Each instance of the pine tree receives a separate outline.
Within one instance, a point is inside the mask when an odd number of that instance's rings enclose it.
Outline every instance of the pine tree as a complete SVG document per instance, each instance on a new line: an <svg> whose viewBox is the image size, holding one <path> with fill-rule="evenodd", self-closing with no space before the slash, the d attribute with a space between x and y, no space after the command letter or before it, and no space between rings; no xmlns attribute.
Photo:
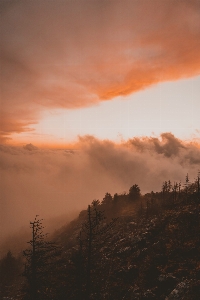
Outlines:
<svg viewBox="0 0 200 300"><path fill-rule="evenodd" d="M93 289L93 285L95 285L94 281L94 275L92 279L91 276L91 271L94 271L95 259L97 252L98 246L102 244L104 238L106 233L108 233L116 221L117 217L107 224L105 223L105 219L104 212L97 209L97 205L93 204L88 206L87 213L87 219L82 225L82 229L79 236L79 254L80 258L79 283L79 299L89 300ZM85 275L85 282L81 281L84 275Z"/></svg>
<svg viewBox="0 0 200 300"><path fill-rule="evenodd" d="M53 262L57 255L57 248L55 244L47 240L47 234L42 233L44 228L42 224L43 219L38 219L37 215L33 222L30 222L30 227L32 231L32 239L28 243L30 246L30 248L23 251L23 254L26 260L24 273L23 274L27 280L27 285L25 299L38 300L53 299L52 295L53 291L52 273L53 271L51 267Z"/></svg>
<svg viewBox="0 0 200 300"><path fill-rule="evenodd" d="M129 192L129 199L132 200L137 200L139 199L141 195L140 188L137 184L134 184L134 185L130 187Z"/></svg>
<svg viewBox="0 0 200 300"><path fill-rule="evenodd" d="M184 183L185 188L186 200L186 204L188 201L188 197L189 183L189 179L188 172L185 179L185 185Z"/></svg>

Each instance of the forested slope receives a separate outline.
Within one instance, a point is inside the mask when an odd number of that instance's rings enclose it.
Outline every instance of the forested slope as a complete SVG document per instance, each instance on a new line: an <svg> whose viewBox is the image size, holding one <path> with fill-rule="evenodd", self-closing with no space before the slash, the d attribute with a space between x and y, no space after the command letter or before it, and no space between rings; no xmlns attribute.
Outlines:
<svg viewBox="0 0 200 300"><path fill-rule="evenodd" d="M173 184L169 181L164 183L161 192L152 192L142 196L139 187L133 184L128 193L111 195L107 193L102 201L94 200L87 209L81 212L78 218L56 232L52 238L53 244L46 237L42 235L42 244L38 244L36 251L38 256L34 258L34 267L32 259L33 251L31 242L29 250L29 263L25 254L22 260L26 264L26 268L23 272L23 277L19 280L22 265L16 269L16 274L5 283L5 271L6 265L5 258L1 260L1 289L2 299L51 299L60 300L69 299L73 300L84 299L193 299L199 299L200 295L200 207L199 176L195 182L189 184L188 175L182 188L180 184ZM42 225L42 220L34 219L38 222ZM33 278L33 267L36 271Z"/></svg>

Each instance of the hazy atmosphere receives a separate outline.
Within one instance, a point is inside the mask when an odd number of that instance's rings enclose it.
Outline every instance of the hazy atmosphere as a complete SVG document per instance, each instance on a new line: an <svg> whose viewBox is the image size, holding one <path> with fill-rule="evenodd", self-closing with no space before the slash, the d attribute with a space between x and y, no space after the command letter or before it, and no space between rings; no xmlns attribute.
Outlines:
<svg viewBox="0 0 200 300"><path fill-rule="evenodd" d="M62 1L58 0L22 1L8 1L0 0L0 154L0 233L1 239L25 226L37 214L44 218L55 217L83 209L94 199L102 199L106 192L113 194L127 192L132 184L138 184L143 194L152 191L160 191L164 180L184 181L186 174L193 180L199 170L200 160L200 100L200 0L155 0L151 1L87 0Z"/></svg>
<svg viewBox="0 0 200 300"><path fill-rule="evenodd" d="M110 192L111 194L127 192L132 184L136 183L140 186L142 193L153 191L160 191L164 181L170 179L170 180L184 183L186 174L189 173L192 182L196 177L199 169L200 159L200 150L198 145L194 143L186 143L178 139L169 133L165 133L159 138L134 138L120 144L116 144L111 141L102 141L90 136L81 137L77 145L78 150L52 150L40 149L28 143L24 148L2 145L0 149L1 153L0 167L1 177L1 218L0 222L2 230L1 234L3 238L8 233L12 233L28 222L34 215L38 214L46 218L67 214L84 209L94 199L98 199L102 200L106 192Z"/></svg>

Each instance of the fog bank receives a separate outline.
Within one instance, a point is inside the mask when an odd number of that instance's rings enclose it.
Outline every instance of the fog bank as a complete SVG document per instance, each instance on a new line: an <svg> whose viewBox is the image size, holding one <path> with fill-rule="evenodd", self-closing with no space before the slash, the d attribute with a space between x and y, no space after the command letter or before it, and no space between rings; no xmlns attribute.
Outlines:
<svg viewBox="0 0 200 300"><path fill-rule="evenodd" d="M196 177L200 161L200 150L198 145L194 143L186 143L176 138L170 133L163 133L160 138L134 138L119 144L107 140L103 141L91 136L80 137L75 150L44 150L28 144L23 148L0 145L0 165L1 213L0 218L1 238L25 225L28 227L29 221L33 219L37 213L43 218L55 218L59 216L83 209L94 199L102 199L106 192L115 193L121 193L129 190L130 186L136 183L139 185L143 194L152 190L159 191L164 180L179 181L184 181L187 172L192 180Z"/></svg>

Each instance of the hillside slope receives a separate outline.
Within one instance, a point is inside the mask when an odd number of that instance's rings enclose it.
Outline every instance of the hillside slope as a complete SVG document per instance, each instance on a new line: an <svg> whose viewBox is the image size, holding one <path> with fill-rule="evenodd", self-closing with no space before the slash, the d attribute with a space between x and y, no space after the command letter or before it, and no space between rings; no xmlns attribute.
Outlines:
<svg viewBox="0 0 200 300"><path fill-rule="evenodd" d="M200 205L197 197L193 195L187 197L181 197L174 203L170 202L170 193L168 196L169 203L164 205L159 206L158 202L162 194L156 193L150 202L145 202L144 197L138 201L151 204L141 207L129 203L123 206L123 210L112 214L119 217L106 234L97 237L97 241L94 240L94 246L92 250L91 283L91 292L90 299L200 299L200 240L199 236L200 224ZM71 276L76 270L76 260L80 252L80 244L77 239L85 217L87 221L87 212L83 211L78 219L69 226L61 231L57 236L57 242L62 243L66 253L66 257L73 257L69 268L70 272L68 280L69 283ZM78 299L78 283L80 274L75 274L71 283L73 290L65 289L69 299ZM82 279L81 291L83 299L87 284L85 279ZM85 262L83 268L87 269L87 248L83 254ZM82 269L82 276L88 276Z"/></svg>
<svg viewBox="0 0 200 300"><path fill-rule="evenodd" d="M115 194L113 198L108 192L102 201L94 200L88 208L80 213L78 218L56 232L53 239L55 244L59 245L59 250L56 256L51 255L46 268L44 262L40 275L45 277L44 286L38 288L36 300L43 300L47 299L56 300L91 300L154 299L162 299L169 300L176 299L191 300L200 299L200 211L199 190L192 185L178 192L167 190L157 193L152 192L142 196L138 190L136 194L132 193L120 195ZM27 281L19 280L19 271L14 279L12 275L12 281L6 283L1 288L2 299L11 299L15 300L32 299ZM0 275L5 280L2 266L6 267L4 258L0 264Z"/></svg>

